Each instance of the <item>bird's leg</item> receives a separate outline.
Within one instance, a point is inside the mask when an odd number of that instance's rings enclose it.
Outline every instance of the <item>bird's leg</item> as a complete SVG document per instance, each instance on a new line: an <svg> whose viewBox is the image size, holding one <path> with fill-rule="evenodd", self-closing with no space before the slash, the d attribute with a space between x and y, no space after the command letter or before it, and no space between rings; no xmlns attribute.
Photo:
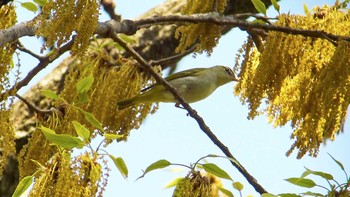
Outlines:
<svg viewBox="0 0 350 197"><path fill-rule="evenodd" d="M175 106L176 107L182 109L186 109L182 106L180 106L180 103L176 103Z"/></svg>
<svg viewBox="0 0 350 197"><path fill-rule="evenodd" d="M176 102L175 107L186 110L183 106L180 106L180 103L177 103ZM189 116L191 114L187 113L186 116Z"/></svg>

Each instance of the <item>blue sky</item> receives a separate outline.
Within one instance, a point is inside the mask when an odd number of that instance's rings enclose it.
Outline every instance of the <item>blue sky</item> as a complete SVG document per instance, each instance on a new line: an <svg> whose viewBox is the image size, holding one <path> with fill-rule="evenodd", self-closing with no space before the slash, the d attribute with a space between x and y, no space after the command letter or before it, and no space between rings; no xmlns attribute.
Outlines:
<svg viewBox="0 0 350 197"><path fill-rule="evenodd" d="M293 142L289 138L292 131L289 125L282 128L274 128L268 124L265 116L258 117L254 120L247 120L247 106L243 106L237 97L233 95L234 82L222 87L207 99L191 105L204 119L207 124L238 160L258 181L268 191L275 194L285 192L300 192L305 191L282 180L283 179L300 176L305 167L315 170L325 171L334 175L339 182L344 182L345 178L338 166L331 160L327 153L329 153L342 162L348 171L350 167L350 161L347 150L350 150L349 120L345 126L345 133L338 135L336 141L327 143L327 145L321 147L318 158L305 156L299 160L295 159L296 153L287 158L285 154ZM161 103L158 111L154 115L150 115L139 129L132 132L127 142L115 143L107 149L114 156L121 156L125 161L129 169L129 176L127 180L123 179L115 167L111 164L112 171L107 189L104 196L171 196L173 189L162 189L166 184L177 177L184 177L187 173L187 169L176 167L171 167L149 173L143 178L135 181L150 164L161 159L166 159L171 162L189 165L201 157L210 154L224 155L199 128L195 120L187 116L185 111L174 107L174 105ZM236 29L223 36L211 57L200 55L195 58L188 56L180 62L178 70L182 70L195 67L209 67L217 64L233 66L236 52L246 38L245 33ZM116 0L117 10L124 18L135 18L163 1L157 0L141 1L137 0L121 1ZM244 184L243 196L251 195L259 196L242 176L226 159L207 159L216 164L227 171L233 179ZM304 0L306 1L285 0L280 3L282 13L303 13L303 2L311 8L315 4L321 5L325 3L331 4L335 1ZM38 50L40 44L33 38L22 40L27 47L32 46ZM27 20L33 17L28 12L23 11L19 13L20 20ZM35 66L35 62L28 65L27 56L22 56L22 64L26 67ZM55 62L49 69L41 73L34 81L37 81L54 67ZM318 180L319 185L328 186L324 180ZM275 16L276 12L270 10L269 16ZM225 187L233 191L230 185L225 182ZM107 20L107 16L101 16L101 21ZM321 192L325 193L324 190L311 190Z"/></svg>

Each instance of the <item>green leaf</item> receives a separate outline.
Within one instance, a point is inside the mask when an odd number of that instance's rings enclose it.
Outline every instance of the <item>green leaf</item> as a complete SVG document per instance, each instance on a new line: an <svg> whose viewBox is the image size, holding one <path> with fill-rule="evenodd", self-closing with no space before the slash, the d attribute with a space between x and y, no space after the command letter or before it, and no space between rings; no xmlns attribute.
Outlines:
<svg viewBox="0 0 350 197"><path fill-rule="evenodd" d="M47 98L53 99L57 99L58 97L58 95L54 92L51 90L40 90L41 95L45 96Z"/></svg>
<svg viewBox="0 0 350 197"><path fill-rule="evenodd" d="M102 124L96 119L92 113L86 112L84 110L83 114L84 112L84 116L87 121L93 126L101 131L104 131L102 127Z"/></svg>
<svg viewBox="0 0 350 197"><path fill-rule="evenodd" d="M17 186L12 196L13 197L20 197L29 187L32 184L33 180L33 176L31 175L32 176L27 176L22 179Z"/></svg>
<svg viewBox="0 0 350 197"><path fill-rule="evenodd" d="M84 79L79 80L76 86L77 91L79 95L80 94L86 92L90 89L94 81L94 77L91 75L89 76L82 78Z"/></svg>
<svg viewBox="0 0 350 197"><path fill-rule="evenodd" d="M167 189L173 187L175 187L178 183L178 182L184 178L181 177L179 177L173 180L167 184L166 185L164 188Z"/></svg>
<svg viewBox="0 0 350 197"><path fill-rule="evenodd" d="M301 178L305 178L307 176L311 174L311 172L310 171L306 171L302 173L304 174L301 175Z"/></svg>
<svg viewBox="0 0 350 197"><path fill-rule="evenodd" d="M233 186L236 190L241 191L243 190L244 186L242 183L238 182L234 182L233 185Z"/></svg>
<svg viewBox="0 0 350 197"><path fill-rule="evenodd" d="M85 92L81 93L79 95L79 104L83 104L88 102L89 101L89 97L87 93Z"/></svg>
<svg viewBox="0 0 350 197"><path fill-rule="evenodd" d="M281 193L283 194L278 194L278 197L299 197L301 196L293 193Z"/></svg>
<svg viewBox="0 0 350 197"><path fill-rule="evenodd" d="M345 169L342 163L337 160L331 155L328 153L328 154L333 160L334 161L335 161L340 168L344 171L345 171Z"/></svg>
<svg viewBox="0 0 350 197"><path fill-rule="evenodd" d="M171 164L169 161L162 159L164 160L160 160L156 162L155 162L146 168L145 173L145 174L149 172L157 169L161 169L167 167Z"/></svg>
<svg viewBox="0 0 350 197"><path fill-rule="evenodd" d="M313 180L309 179L301 178L287 178L289 179L284 179L287 181L295 185L296 185L307 188L311 188L315 186L316 186L316 184Z"/></svg>
<svg viewBox="0 0 350 197"><path fill-rule="evenodd" d="M158 161L153 163L147 167L142 176L141 175L138 179L142 178L149 172L155 170L164 168L169 166L170 165L172 164L168 161L163 159L164 160L158 160Z"/></svg>
<svg viewBox="0 0 350 197"><path fill-rule="evenodd" d="M267 193L265 193L260 196L262 197L279 197L273 194Z"/></svg>
<svg viewBox="0 0 350 197"><path fill-rule="evenodd" d="M90 131L83 125L76 121L72 121L72 123L79 137L80 136L86 143L89 140L90 136Z"/></svg>
<svg viewBox="0 0 350 197"><path fill-rule="evenodd" d="M232 180L232 178L222 169L215 164L211 163L206 163L208 164L203 164L202 166L205 171L214 175L218 177L223 178L230 180Z"/></svg>
<svg viewBox="0 0 350 197"><path fill-rule="evenodd" d="M33 1L41 6L43 6L49 1L45 0L33 0Z"/></svg>
<svg viewBox="0 0 350 197"><path fill-rule="evenodd" d="M31 2L24 2L20 4L22 5L21 6L26 9L33 12L37 12L38 11L38 7L36 6L37 5Z"/></svg>
<svg viewBox="0 0 350 197"><path fill-rule="evenodd" d="M119 37L124 41L127 43L131 44L136 43L136 42L135 38L134 38L130 36L128 36L124 34L119 34Z"/></svg>
<svg viewBox="0 0 350 197"><path fill-rule="evenodd" d="M123 138L124 136L125 135L112 134L104 133L104 135L105 139L109 140L113 140Z"/></svg>
<svg viewBox="0 0 350 197"><path fill-rule="evenodd" d="M234 197L233 193L230 191L224 188L220 187L218 187L218 190L222 193L226 195L224 196L233 197Z"/></svg>
<svg viewBox="0 0 350 197"><path fill-rule="evenodd" d="M251 0L251 1L258 12L264 14L266 17L266 7L264 3L260 0Z"/></svg>
<svg viewBox="0 0 350 197"><path fill-rule="evenodd" d="M116 166L124 178L127 178L128 176L128 169L123 159L120 157L117 158L112 155L109 155L110 157L113 161Z"/></svg>
<svg viewBox="0 0 350 197"><path fill-rule="evenodd" d="M91 163L90 178L93 180L98 180L100 178L102 170L101 172L101 166L97 163L91 162L90 165Z"/></svg>
<svg viewBox="0 0 350 197"><path fill-rule="evenodd" d="M210 157L214 158L221 157L221 156L214 154L209 154L205 157Z"/></svg>
<svg viewBox="0 0 350 197"><path fill-rule="evenodd" d="M309 173L314 175L319 176L327 180L333 180L333 176L330 174L324 172L318 171L314 171L309 169L305 167L305 168Z"/></svg>
<svg viewBox="0 0 350 197"><path fill-rule="evenodd" d="M280 13L280 6L277 2L276 0L271 0L271 4L272 3L275 10L279 13Z"/></svg>
<svg viewBox="0 0 350 197"><path fill-rule="evenodd" d="M301 193L301 194L315 197L318 196L323 196L321 197L325 196L325 195L318 193L316 193L308 191L309 192Z"/></svg>
<svg viewBox="0 0 350 197"><path fill-rule="evenodd" d="M310 12L306 4L304 2L303 7L304 11L305 15L311 14L310 13Z"/></svg>
<svg viewBox="0 0 350 197"><path fill-rule="evenodd" d="M54 144L66 149L78 148L82 148L84 146L84 142L80 139L76 137L70 135L64 134L57 134L52 130L43 126L40 127L40 128L44 135L50 142L54 143Z"/></svg>

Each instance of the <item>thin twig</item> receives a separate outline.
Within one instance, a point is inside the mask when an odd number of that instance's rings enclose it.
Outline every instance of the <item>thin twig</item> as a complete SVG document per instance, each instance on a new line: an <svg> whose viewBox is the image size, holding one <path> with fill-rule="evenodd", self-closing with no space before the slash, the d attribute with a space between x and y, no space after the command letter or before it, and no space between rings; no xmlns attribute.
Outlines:
<svg viewBox="0 0 350 197"><path fill-rule="evenodd" d="M234 14L233 16L237 18L238 19L245 19L251 17L255 17L253 18L261 20L269 24L271 24L270 20L277 20L277 18L272 18L256 14L252 13L241 13L239 14Z"/></svg>
<svg viewBox="0 0 350 197"><path fill-rule="evenodd" d="M116 33L112 32L109 37L111 38L120 45L136 59L155 79L159 83L163 85L167 88L169 92L171 92L180 104L187 110L189 115L196 120L198 124L201 129L211 140L215 144L219 147L226 156L233 159L234 161L230 160L231 164L241 173L254 188L258 193L262 194L267 192L256 180L253 176L249 174L247 170L236 160L229 150L215 135L206 124L202 118L198 114L195 110L191 108L189 104L185 102L183 98L179 95L175 88L165 80L153 70L151 65L132 48L128 46L125 42L120 39Z"/></svg>
<svg viewBox="0 0 350 197"><path fill-rule="evenodd" d="M44 59L46 57L42 56L41 56L37 54L36 54L28 49L24 47L22 43L18 41L17 44L17 49L19 49L19 50L28 54L39 60L39 61Z"/></svg>
<svg viewBox="0 0 350 197"><path fill-rule="evenodd" d="M107 13L110 17L110 18L114 20L119 21L121 20L121 16L116 14L115 11L115 4L113 0L101 0L101 5L102 3L103 8Z"/></svg>
<svg viewBox="0 0 350 197"><path fill-rule="evenodd" d="M71 49L72 45L73 47L74 40L71 40L71 41L64 45L60 48L58 50L56 53L51 53L40 60L40 61L37 66L36 66L31 70L28 73L26 77L25 77L20 81L16 83L10 88L0 95L0 100L3 100L6 94L7 95L12 95L18 91L18 90L27 85L37 74L38 73L45 68L56 59L62 55L62 54Z"/></svg>
<svg viewBox="0 0 350 197"><path fill-rule="evenodd" d="M26 104L29 109L30 110L35 112L39 114L47 114L51 115L52 113L52 111L50 110L44 110L37 107L33 104L29 102L29 101L18 94L16 92L16 97L20 99L24 104Z"/></svg>

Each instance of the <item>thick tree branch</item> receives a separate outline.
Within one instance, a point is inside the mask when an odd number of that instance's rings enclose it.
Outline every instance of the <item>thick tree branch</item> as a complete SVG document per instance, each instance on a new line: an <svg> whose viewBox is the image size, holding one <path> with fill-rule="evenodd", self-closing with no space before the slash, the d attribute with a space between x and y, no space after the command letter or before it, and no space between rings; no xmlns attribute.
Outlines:
<svg viewBox="0 0 350 197"><path fill-rule="evenodd" d="M217 25L226 26L238 27L242 29L261 29L267 31L276 31L296 35L301 35L309 37L320 38L329 40L334 43L340 39L350 41L350 36L342 36L319 30L301 29L281 26L277 26L272 24L263 25L265 24L254 23L239 19L240 18L248 16L252 16L252 14L245 15L239 14L240 15L221 16L217 13L213 13L186 15L173 15L152 17L133 21L131 20L124 20L120 22L113 20L109 20L98 25L94 33L104 37L112 31L116 33L123 33L127 35L131 35L135 34L137 30L144 28L149 28L156 25L168 25L186 23L212 23ZM26 36L34 36L35 31L39 28L40 24L39 22L35 23L32 20L27 22L24 22L7 29L0 31L0 47L21 37Z"/></svg>
<svg viewBox="0 0 350 197"><path fill-rule="evenodd" d="M144 28L149 28L156 25L169 25L187 23L212 23L217 25L226 26L238 27L242 29L261 29L267 31L276 31L296 35L326 39L335 42L341 39L350 41L350 36L345 36L337 35L327 32L316 30L301 29L282 26L278 26L271 24L262 24L250 22L240 19L241 17L251 16L251 14L246 15L242 14L226 16L221 16L217 13L208 13L204 14L182 15L173 15L152 17L133 21L134 20L124 20L120 22L113 20L109 20L99 24L94 33L104 37L112 31L115 33L123 33L127 35L131 35L135 34L137 30ZM0 47L6 43L11 42L23 36L34 36L34 33L40 26L39 22L35 23L32 20L27 22L21 23L5 30L0 30Z"/></svg>
<svg viewBox="0 0 350 197"><path fill-rule="evenodd" d="M308 37L312 37L319 38L336 41L340 39L350 41L350 36L343 36L330 33L319 30L315 30L301 29L282 26L278 26L271 24L266 25L262 24L249 22L245 20L238 19L238 17L242 17L240 13L240 15L221 16L217 13L208 13L206 14L182 15L173 15L157 17L141 19L135 22L137 28L148 28L154 25L164 25L184 23L204 23L202 22L217 24L215 25L227 26L227 25L244 29L261 29L267 31L276 31L296 35L302 35Z"/></svg>
<svg viewBox="0 0 350 197"><path fill-rule="evenodd" d="M239 170L239 171L247 180L254 188L258 193L262 194L267 192L257 181L234 157L229 150L216 136L210 129L206 124L201 116L199 116L197 112L187 103L184 100L179 94L176 89L159 75L152 69L152 65L150 64L142 57L132 48L128 46L125 42L120 39L116 33L109 34L113 40L119 44L135 58L142 66L144 68L154 77L157 82L163 85L167 88L169 92L171 92L181 105L187 110L189 115L196 120L198 124L201 129L211 140L214 144L218 146L227 157L231 158L236 162L230 161L233 166Z"/></svg>
<svg viewBox="0 0 350 197"><path fill-rule="evenodd" d="M13 26L9 28L4 30L0 30L0 47L2 47L5 43L9 43L15 41L15 40L24 36L34 36L36 31L40 27L40 23L33 23L32 21L28 21L26 22L22 22Z"/></svg>

